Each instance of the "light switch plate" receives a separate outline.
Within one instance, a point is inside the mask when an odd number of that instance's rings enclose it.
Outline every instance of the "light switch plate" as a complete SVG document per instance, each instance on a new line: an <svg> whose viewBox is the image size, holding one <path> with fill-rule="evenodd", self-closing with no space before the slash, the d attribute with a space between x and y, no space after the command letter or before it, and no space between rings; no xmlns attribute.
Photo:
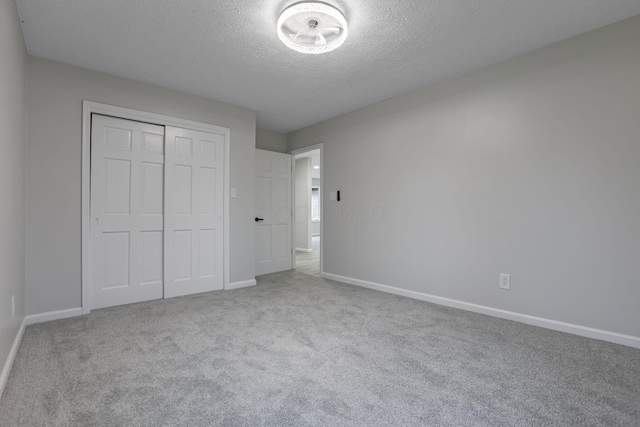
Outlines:
<svg viewBox="0 0 640 427"><path fill-rule="evenodd" d="M329 200L332 201L337 201L337 192L335 191L331 192L329 192Z"/></svg>
<svg viewBox="0 0 640 427"><path fill-rule="evenodd" d="M236 188L231 188L230 192L230 196L231 198L235 198L237 197L237 193Z"/></svg>

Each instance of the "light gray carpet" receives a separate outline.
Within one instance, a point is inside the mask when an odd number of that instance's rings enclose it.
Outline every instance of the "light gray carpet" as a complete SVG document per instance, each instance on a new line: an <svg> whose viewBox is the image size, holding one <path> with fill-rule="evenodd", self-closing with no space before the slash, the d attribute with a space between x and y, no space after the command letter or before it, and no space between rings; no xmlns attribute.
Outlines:
<svg viewBox="0 0 640 427"><path fill-rule="evenodd" d="M28 326L0 405L0 424L7 426L73 425L82 426L306 426L551 425L640 425L640 350L555 332L346 285L295 272L289 272L260 277L257 287L131 305L94 311L88 316Z"/></svg>

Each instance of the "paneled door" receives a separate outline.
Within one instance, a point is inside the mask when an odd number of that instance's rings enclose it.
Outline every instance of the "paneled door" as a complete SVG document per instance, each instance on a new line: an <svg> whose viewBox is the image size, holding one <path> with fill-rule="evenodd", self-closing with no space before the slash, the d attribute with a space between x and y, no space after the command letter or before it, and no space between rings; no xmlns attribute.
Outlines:
<svg viewBox="0 0 640 427"><path fill-rule="evenodd" d="M155 299L163 298L163 257L164 127L155 125L94 114L92 118L91 139L91 193L92 299L91 307L95 309Z"/></svg>
<svg viewBox="0 0 640 427"><path fill-rule="evenodd" d="M165 189L165 264L164 268L165 298L222 289L224 285L223 272L223 252L224 150L225 138L224 134L207 133L198 131L166 127Z"/></svg>
<svg viewBox="0 0 640 427"><path fill-rule="evenodd" d="M256 215L255 219L256 233L256 275L261 275L292 269L292 246L291 229L292 207L291 195L292 191L291 181L292 155L284 154L262 150L256 150Z"/></svg>

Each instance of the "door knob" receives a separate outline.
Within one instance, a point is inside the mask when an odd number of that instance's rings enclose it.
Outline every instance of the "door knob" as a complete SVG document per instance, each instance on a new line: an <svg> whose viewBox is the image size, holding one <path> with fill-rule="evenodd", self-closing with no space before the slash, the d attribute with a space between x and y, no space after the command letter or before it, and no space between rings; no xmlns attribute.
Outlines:
<svg viewBox="0 0 640 427"><path fill-rule="evenodd" d="M263 220L265 219L256 217L255 220L255 222L265 221Z"/></svg>

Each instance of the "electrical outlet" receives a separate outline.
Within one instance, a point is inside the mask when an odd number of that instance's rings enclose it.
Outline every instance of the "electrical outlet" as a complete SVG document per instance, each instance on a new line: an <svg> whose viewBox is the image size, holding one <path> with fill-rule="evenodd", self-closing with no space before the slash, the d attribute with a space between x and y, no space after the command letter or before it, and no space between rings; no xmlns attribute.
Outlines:
<svg viewBox="0 0 640 427"><path fill-rule="evenodd" d="M505 290L510 290L511 288L511 279L510 274L502 274L501 272L499 282L499 288Z"/></svg>
<svg viewBox="0 0 640 427"><path fill-rule="evenodd" d="M12 298L12 318L16 317L15 316L15 295L13 295Z"/></svg>

